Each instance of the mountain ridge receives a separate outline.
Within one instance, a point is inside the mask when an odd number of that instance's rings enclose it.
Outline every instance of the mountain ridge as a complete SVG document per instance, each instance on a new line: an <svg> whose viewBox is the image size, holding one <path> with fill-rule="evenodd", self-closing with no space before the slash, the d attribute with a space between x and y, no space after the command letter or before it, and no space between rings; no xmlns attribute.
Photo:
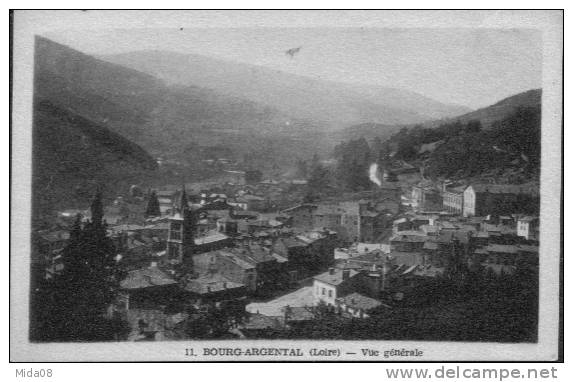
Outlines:
<svg viewBox="0 0 573 382"><path fill-rule="evenodd" d="M541 105L541 99L542 89L532 89L506 97L491 105L451 118L443 119L439 119L420 124L400 125L392 125L372 123L366 123L349 126L339 133L340 140L356 139L362 137L369 139L373 139L377 136L384 140L402 128L410 128L419 125L425 128L435 128L441 125L445 124L458 122L466 124L473 120L479 120L484 129L490 129L494 122L502 120L506 118L516 111L520 107L536 107Z"/></svg>
<svg viewBox="0 0 573 382"><path fill-rule="evenodd" d="M112 55L99 55L98 58L151 74L169 83L192 85L210 88L225 94L238 96L274 107L288 114L325 122L340 127L353 123L376 122L388 124L399 124L421 122L433 119L439 116L451 116L466 112L471 109L458 106L446 105L414 92L397 89L321 80L250 64L234 62L208 56L151 50L145 50ZM429 108L436 109L423 115L418 109L425 104ZM396 94L400 94L403 99L399 102L394 99ZM385 96L386 91L394 96Z"/></svg>

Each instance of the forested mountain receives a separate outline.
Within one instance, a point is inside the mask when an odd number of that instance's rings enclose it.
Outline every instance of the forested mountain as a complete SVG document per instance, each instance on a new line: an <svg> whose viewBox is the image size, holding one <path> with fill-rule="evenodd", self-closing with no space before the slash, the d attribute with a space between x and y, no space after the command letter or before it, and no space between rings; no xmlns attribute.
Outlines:
<svg viewBox="0 0 573 382"><path fill-rule="evenodd" d="M422 168L424 176L438 178L450 178L454 179L480 177L519 183L538 180L540 167L541 145L541 90L532 90L506 99L489 107L447 122L437 123L432 127L417 125L410 127L403 127L388 137L388 130L383 130L381 135L376 135L372 132L377 126L363 126L370 143L364 136L343 142L335 148L334 153L339 162L339 177L351 179L362 173L360 182L354 182L359 187L365 180L369 162L378 161L381 165L398 160L413 163Z"/></svg>
<svg viewBox="0 0 573 382"><path fill-rule="evenodd" d="M419 162L428 166L428 174L439 176L455 176L454 166L444 164L471 151L485 170L508 161L526 162L529 173L538 167L538 144L540 89L511 97L496 104L456 118L404 128L402 123L420 122L437 116L450 117L467 109L442 104L417 94L393 89L319 81L254 66L233 63L197 56L155 52L140 52L104 58L132 67L126 67L95 58L39 36L36 40L34 137L35 203L40 206L72 202L85 191L87 184L101 183L123 188L129 182L140 183L154 173L155 157L167 157L190 168L215 154L212 150L222 150L246 167L277 171L282 167L293 165L299 159L330 152L336 143L342 140L379 137L368 149L368 161L363 156L352 162L362 164L393 153L398 158ZM436 141L446 141L428 157L419 153L421 146ZM469 171L471 160L455 170L461 175L480 170L476 163ZM348 128L348 121L363 123ZM339 151L339 158L353 159Z"/></svg>
<svg viewBox="0 0 573 382"><path fill-rule="evenodd" d="M108 195L127 190L131 184L138 184L152 177L156 171L156 161L140 147L106 128L74 113L43 98L36 98L34 105L33 136L33 207L35 223L41 224L44 219L58 208L69 208L85 206L99 187Z"/></svg>
<svg viewBox="0 0 573 382"><path fill-rule="evenodd" d="M129 182L141 184L148 178L158 179L155 170L155 157L168 157L179 163L200 164L201 155L210 156L209 147L223 147L238 159L247 153L263 164L275 165L275 161L292 161L292 152L311 152L318 147L311 142L317 137L315 126L303 120L288 117L270 108L243 99L218 94L212 90L196 87L168 85L153 76L94 58L44 38L37 36L35 50L34 96L34 199L37 213L49 212L59 207L83 204L97 183L110 188L108 195L114 195L127 189ZM296 135L283 134L282 128L292 129ZM175 181L180 182L180 175Z"/></svg>
<svg viewBox="0 0 573 382"><path fill-rule="evenodd" d="M363 137L366 139L371 140L377 137L384 140L404 127L414 127L418 125L424 128L436 128L441 126L458 122L465 124L471 121L479 121L484 129L490 129L493 123L507 117L516 111L520 107L536 107L541 104L541 89L533 89L506 98L492 105L467 113L448 118L437 119L420 124L398 125L392 125L376 123L366 123L349 126L344 129L337 134L341 141L356 139Z"/></svg>
<svg viewBox="0 0 573 382"><path fill-rule="evenodd" d="M502 120L515 112L518 108L531 107L539 107L541 104L541 97L542 93L541 89L533 89L506 98L494 104L457 117L452 119L465 123L474 120L479 120L483 127L486 129L492 128L495 122Z"/></svg>

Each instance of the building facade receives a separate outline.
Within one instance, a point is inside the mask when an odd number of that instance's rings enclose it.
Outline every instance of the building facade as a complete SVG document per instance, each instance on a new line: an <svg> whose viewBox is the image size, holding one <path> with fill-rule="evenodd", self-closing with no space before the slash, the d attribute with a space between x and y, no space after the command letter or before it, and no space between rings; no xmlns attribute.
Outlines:
<svg viewBox="0 0 573 382"><path fill-rule="evenodd" d="M461 186L462 187L449 188L445 188L442 194L443 202L443 209L448 212L461 215L463 213L464 201L463 203L465 187Z"/></svg>
<svg viewBox="0 0 573 382"><path fill-rule="evenodd" d="M331 306L336 306L336 301L337 299L353 292L357 281L356 279L359 274L356 270L350 269L339 269L331 268L326 272L314 277L313 290L314 299L316 304L323 302Z"/></svg>
<svg viewBox="0 0 573 382"><path fill-rule="evenodd" d="M463 196L463 214L465 217L478 216L484 216L492 214L509 214L521 212L522 213L537 213L539 209L539 190L538 186L482 184L472 184L465 189Z"/></svg>

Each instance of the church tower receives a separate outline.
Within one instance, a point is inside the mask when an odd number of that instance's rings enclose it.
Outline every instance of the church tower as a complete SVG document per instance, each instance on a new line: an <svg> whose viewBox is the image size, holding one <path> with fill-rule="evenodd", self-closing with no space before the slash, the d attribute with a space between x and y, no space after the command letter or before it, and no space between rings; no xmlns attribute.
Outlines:
<svg viewBox="0 0 573 382"><path fill-rule="evenodd" d="M194 233L195 227L194 214L189 208L185 190L183 186L178 203L174 207L172 215L169 218L169 228L167 244L167 257L169 261L176 264L180 264L184 263L192 266L192 259L194 243Z"/></svg>

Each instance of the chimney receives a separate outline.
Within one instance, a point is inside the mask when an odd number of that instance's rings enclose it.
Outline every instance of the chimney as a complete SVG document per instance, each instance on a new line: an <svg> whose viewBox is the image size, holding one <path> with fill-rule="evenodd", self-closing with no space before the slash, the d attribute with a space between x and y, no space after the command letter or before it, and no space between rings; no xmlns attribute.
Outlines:
<svg viewBox="0 0 573 382"><path fill-rule="evenodd" d="M330 267L329 270L329 274L332 275L335 273L335 269L334 267Z"/></svg>
<svg viewBox="0 0 573 382"><path fill-rule="evenodd" d="M348 269L343 269L342 275L342 279L344 280L348 280L350 277L350 270Z"/></svg>

